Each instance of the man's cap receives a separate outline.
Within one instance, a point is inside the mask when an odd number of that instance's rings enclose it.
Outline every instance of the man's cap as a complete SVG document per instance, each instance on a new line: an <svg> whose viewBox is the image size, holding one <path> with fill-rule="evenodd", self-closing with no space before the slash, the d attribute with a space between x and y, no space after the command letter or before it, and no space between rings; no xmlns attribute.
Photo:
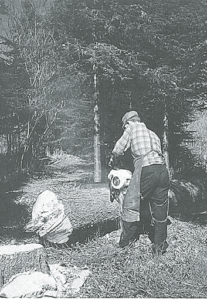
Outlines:
<svg viewBox="0 0 207 300"><path fill-rule="evenodd" d="M139 116L137 112L135 111L130 111L126 113L125 114L122 119L123 127L124 128L127 122L131 119L136 116L137 117L139 118Z"/></svg>

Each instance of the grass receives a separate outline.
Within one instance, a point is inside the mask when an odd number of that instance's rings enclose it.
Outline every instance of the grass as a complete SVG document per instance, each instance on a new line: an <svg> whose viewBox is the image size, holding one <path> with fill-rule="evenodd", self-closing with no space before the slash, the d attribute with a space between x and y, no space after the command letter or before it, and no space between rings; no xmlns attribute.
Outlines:
<svg viewBox="0 0 207 300"><path fill-rule="evenodd" d="M23 193L18 201L18 203L22 205L26 205L29 212L27 220L31 217L32 206L36 200L39 193L47 189L53 191L63 203L65 208L65 212L70 219L74 228L78 228L87 224L100 222L102 221L116 218L119 214L119 208L117 202L111 203L110 201L109 190L106 188L82 189L80 186L75 186L73 180L72 182L64 181L63 178L59 181L57 177L54 179L41 179L33 181L27 184L23 189ZM72 177L76 175L72 175Z"/></svg>
<svg viewBox="0 0 207 300"><path fill-rule="evenodd" d="M206 226L171 218L172 223L168 228L168 237L169 247L167 253L160 257L153 257L149 240L146 235L142 235L140 239L131 248L121 249L117 247L120 234L120 231L115 231L102 237L97 235L95 239L88 240L86 244L77 244L72 248L58 249L46 246L49 263L58 263L62 262L68 265L75 265L79 267L87 266L91 272L91 276L87 280L76 297L83 298L201 298L207 297L207 259ZM83 189L78 185L93 174L86 161L84 171L81 167L83 162L72 156L67 156L56 153L53 164L49 166L46 173L29 181L17 192L18 196L15 201L17 205L27 210L28 214L26 220L31 217L32 206L40 192L46 189L50 189L57 194L64 204L66 213L69 217L74 228L90 223L95 223L103 220L118 217L118 208L116 203L110 203L108 188ZM0 245L38 242L37 237L25 236L15 228L19 227L17 210L13 209L16 213L8 223L9 232L1 230ZM72 297L69 293L63 297ZM20 210L20 217L23 210Z"/></svg>
<svg viewBox="0 0 207 300"><path fill-rule="evenodd" d="M153 257L151 251L151 245L146 235L142 235L139 241L136 242L133 247L125 249L121 249L117 247L120 232L116 231L101 238L97 238L84 245L79 245L74 249L57 250L52 248L46 248L50 262L61 261L65 263L82 267L87 266L92 273L85 283L77 297L84 298L179 298L205 298L207 295L207 246L205 242L205 228L195 224L182 222L172 218L172 223L169 227L168 234L168 240L170 245L166 254L160 257Z"/></svg>
<svg viewBox="0 0 207 300"><path fill-rule="evenodd" d="M31 218L32 207L40 193L47 189L52 191L57 195L58 199L62 201L64 205L66 214L69 218L74 229L90 224L94 224L98 222L103 222L106 220L113 220L119 216L119 208L117 202L111 203L110 201L109 190L107 187L87 188L82 188L82 184L89 181L93 174L90 162L78 158L73 156L57 152L53 158L54 163L48 166L45 172L39 176L38 174L32 178L17 190L5 195L2 218L0 218L0 225L6 225L10 227L17 227L17 221L19 221L18 226L23 228Z"/></svg>

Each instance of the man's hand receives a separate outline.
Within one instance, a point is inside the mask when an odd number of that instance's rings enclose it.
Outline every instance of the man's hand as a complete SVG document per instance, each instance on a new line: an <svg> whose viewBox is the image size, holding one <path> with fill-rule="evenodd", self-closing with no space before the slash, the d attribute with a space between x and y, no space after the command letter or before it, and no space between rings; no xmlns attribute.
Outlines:
<svg viewBox="0 0 207 300"><path fill-rule="evenodd" d="M114 169L120 168L121 166L121 164L119 156L114 153L113 152L110 156L110 157L109 161L108 166Z"/></svg>
<svg viewBox="0 0 207 300"><path fill-rule="evenodd" d="M108 166L112 168L113 168L114 155L112 154L111 154L109 159Z"/></svg>

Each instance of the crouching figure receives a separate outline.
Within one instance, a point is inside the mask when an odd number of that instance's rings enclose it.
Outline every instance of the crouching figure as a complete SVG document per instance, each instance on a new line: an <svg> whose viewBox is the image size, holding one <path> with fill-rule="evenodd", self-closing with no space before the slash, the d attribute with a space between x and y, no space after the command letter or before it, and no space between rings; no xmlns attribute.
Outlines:
<svg viewBox="0 0 207 300"><path fill-rule="evenodd" d="M61 201L57 199L57 196L51 191L47 190L38 195L36 202L35 202L33 206L32 215L32 219L26 226L26 231L32 231L38 233L39 237L44 239L52 243L59 244L66 243L69 239L69 237L72 233L73 229L71 223L69 219L65 214L63 205Z"/></svg>

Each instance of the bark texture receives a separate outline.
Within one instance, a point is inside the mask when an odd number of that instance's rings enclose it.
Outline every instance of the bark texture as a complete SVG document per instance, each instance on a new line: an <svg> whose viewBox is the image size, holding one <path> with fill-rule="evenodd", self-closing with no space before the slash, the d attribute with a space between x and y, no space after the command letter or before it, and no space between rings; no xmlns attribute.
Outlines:
<svg viewBox="0 0 207 300"><path fill-rule="evenodd" d="M27 244L25 245L8 245L0 247L0 271L2 275L4 283L5 284L12 276L16 274L33 270L38 271L45 273L50 274L49 267L47 263L47 256L45 250L43 246L38 244Z"/></svg>
<svg viewBox="0 0 207 300"><path fill-rule="evenodd" d="M99 94L97 86L97 80L96 67L94 63L93 67L94 75L94 120L94 182L97 183L101 182L101 152L100 133L100 120L99 101Z"/></svg>
<svg viewBox="0 0 207 300"><path fill-rule="evenodd" d="M164 155L167 168L169 171L170 166L169 159L169 144L168 135L169 131L168 122L168 117L166 111L164 117L163 122L164 126L163 139L163 144L162 142L163 150L163 155Z"/></svg>

